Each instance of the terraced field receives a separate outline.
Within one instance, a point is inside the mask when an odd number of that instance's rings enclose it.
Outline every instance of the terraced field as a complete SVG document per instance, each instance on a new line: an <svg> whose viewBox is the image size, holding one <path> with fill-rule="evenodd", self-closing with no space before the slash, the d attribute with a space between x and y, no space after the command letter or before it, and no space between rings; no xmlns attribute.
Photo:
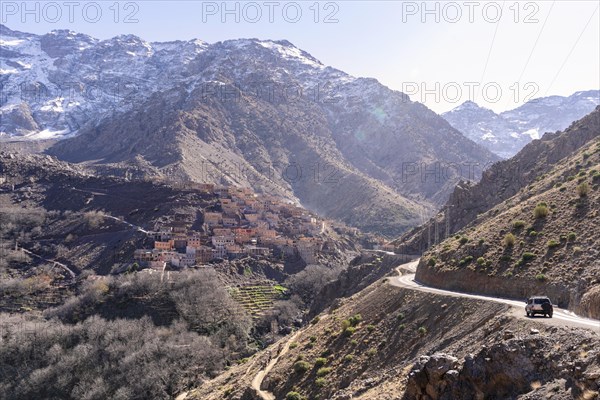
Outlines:
<svg viewBox="0 0 600 400"><path fill-rule="evenodd" d="M281 298L287 291L287 289L272 282L261 285L254 284L248 285L236 286L228 288L230 295L244 307L250 314L252 318L257 319L273 307L274 301Z"/></svg>

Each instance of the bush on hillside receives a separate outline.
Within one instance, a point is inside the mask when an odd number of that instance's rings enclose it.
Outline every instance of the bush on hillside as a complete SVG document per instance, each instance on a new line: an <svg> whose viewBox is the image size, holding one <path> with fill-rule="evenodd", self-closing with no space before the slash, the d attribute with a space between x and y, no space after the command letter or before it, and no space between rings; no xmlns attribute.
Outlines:
<svg viewBox="0 0 600 400"><path fill-rule="evenodd" d="M577 193L581 199L588 196L590 190L589 186L587 182L583 182L577 186Z"/></svg>
<svg viewBox="0 0 600 400"><path fill-rule="evenodd" d="M507 233L504 237L503 242L505 247L511 247L515 244L516 240L516 239L515 235L511 233Z"/></svg>
<svg viewBox="0 0 600 400"><path fill-rule="evenodd" d="M538 219L544 218L548 216L549 212L547 205L547 204L542 202L537 205L534 209L534 216L537 220Z"/></svg>

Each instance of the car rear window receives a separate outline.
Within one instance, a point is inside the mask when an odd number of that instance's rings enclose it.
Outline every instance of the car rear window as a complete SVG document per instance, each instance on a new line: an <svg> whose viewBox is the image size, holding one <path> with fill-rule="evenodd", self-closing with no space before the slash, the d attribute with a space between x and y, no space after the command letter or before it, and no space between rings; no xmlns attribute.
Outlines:
<svg viewBox="0 0 600 400"><path fill-rule="evenodd" d="M537 304L541 304L550 303L549 299L534 299L534 303Z"/></svg>

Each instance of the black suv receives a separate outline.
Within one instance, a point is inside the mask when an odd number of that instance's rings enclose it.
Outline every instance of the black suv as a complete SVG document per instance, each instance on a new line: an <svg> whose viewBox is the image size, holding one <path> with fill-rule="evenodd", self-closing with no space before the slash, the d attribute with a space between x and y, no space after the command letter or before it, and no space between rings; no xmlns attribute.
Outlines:
<svg viewBox="0 0 600 400"><path fill-rule="evenodd" d="M553 307L552 303L548 297L544 296L534 296L529 298L526 302L527 304L525 308L526 313L528 317L532 317L536 314L541 314L548 317L552 318L553 312Z"/></svg>

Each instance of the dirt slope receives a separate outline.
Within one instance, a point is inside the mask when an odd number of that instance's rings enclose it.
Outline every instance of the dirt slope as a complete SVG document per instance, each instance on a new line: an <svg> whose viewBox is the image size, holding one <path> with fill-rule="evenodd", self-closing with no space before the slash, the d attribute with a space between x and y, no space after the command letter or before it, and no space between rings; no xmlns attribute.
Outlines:
<svg viewBox="0 0 600 400"><path fill-rule="evenodd" d="M513 196L480 216L471 224L427 252L420 263L416 279L432 286L513 298L524 298L530 295L542 293L549 295L556 304L587 316L600 318L600 214L600 141L592 140L558 164L551 165L536 178L535 182L523 188Z"/></svg>
<svg viewBox="0 0 600 400"><path fill-rule="evenodd" d="M443 296L394 287L384 278L342 302L339 308L325 312L291 340L289 352L281 355L264 378L261 390L271 393L278 399L294 398L317 399L405 399L475 398L477 394L486 397L505 392L504 398L513 398L546 390L562 393L595 393L598 388L594 372L598 367L598 335L588 330L548 326L532 320L521 320L512 316L507 306L481 301ZM226 373L187 393L186 399L262 399L251 386L252 379L268 364L269 354L277 354L277 344L251 358L247 363L233 367ZM438 361L443 373L423 376L421 372ZM455 375L457 384L448 384ZM548 347L554 349L551 356L547 351ZM484 364L494 356L493 363ZM294 392L301 397L291 397Z"/></svg>

